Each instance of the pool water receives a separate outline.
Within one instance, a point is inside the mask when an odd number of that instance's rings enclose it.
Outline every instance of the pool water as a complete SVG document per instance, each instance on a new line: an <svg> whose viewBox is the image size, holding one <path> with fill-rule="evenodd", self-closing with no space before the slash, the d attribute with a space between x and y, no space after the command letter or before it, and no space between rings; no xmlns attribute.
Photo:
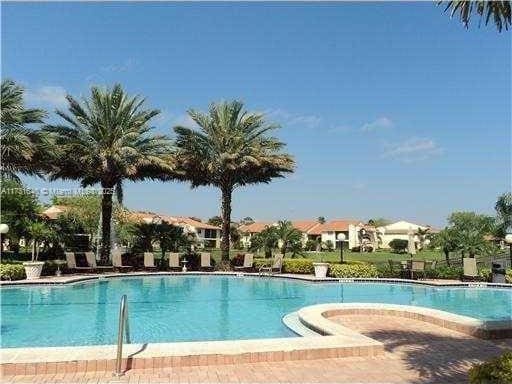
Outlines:
<svg viewBox="0 0 512 384"><path fill-rule="evenodd" d="M224 276L157 276L112 278L62 286L1 287L1 347L59 346L115 344L120 297L127 294L132 342L165 342L290 337L297 336L282 323L282 316L308 305L332 302L375 302L423 306L469 316L484 320L502 320L512 318L512 290L483 288L438 288L414 285L378 283L314 283L283 279Z"/></svg>

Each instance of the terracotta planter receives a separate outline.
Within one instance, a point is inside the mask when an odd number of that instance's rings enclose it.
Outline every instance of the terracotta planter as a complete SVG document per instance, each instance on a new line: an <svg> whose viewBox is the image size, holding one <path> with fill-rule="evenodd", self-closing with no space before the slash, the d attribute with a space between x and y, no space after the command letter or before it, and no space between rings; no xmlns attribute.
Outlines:
<svg viewBox="0 0 512 384"><path fill-rule="evenodd" d="M36 261L32 262L23 262L23 267L24 265L26 275L26 279L29 280L39 279L43 268L44 262Z"/></svg>
<svg viewBox="0 0 512 384"><path fill-rule="evenodd" d="M327 272L329 267L329 264L327 263L313 263L314 268L315 272L315 277L318 278L324 278L327 276Z"/></svg>

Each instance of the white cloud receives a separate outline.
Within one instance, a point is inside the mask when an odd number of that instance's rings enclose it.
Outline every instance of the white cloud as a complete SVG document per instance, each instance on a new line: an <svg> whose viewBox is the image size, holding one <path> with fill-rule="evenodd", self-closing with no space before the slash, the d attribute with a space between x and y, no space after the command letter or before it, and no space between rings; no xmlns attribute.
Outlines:
<svg viewBox="0 0 512 384"><path fill-rule="evenodd" d="M394 125L393 121L387 117L380 117L375 120L374 121L363 124L361 128L361 131L368 132L372 132L393 127Z"/></svg>
<svg viewBox="0 0 512 384"><path fill-rule="evenodd" d="M67 92L63 87L59 86L43 86L36 89L27 89L25 96L28 102L34 104L42 104L56 108L62 108L67 106L67 102L66 98Z"/></svg>
<svg viewBox="0 0 512 384"><path fill-rule="evenodd" d="M126 72L132 69L136 66L137 62L135 60L131 59L126 59L123 63L119 64L114 64L106 66L101 68L101 71L106 72Z"/></svg>
<svg viewBox="0 0 512 384"><path fill-rule="evenodd" d="M383 156L387 158L392 158L407 163L427 160L438 155L442 154L443 150L434 140L425 138L412 138L396 144L386 144Z"/></svg>
<svg viewBox="0 0 512 384"><path fill-rule="evenodd" d="M267 118L271 121L278 123L283 126L300 126L311 129L319 127L321 124L323 119L320 116L307 114L298 114L292 113L283 109L272 109L264 111Z"/></svg>

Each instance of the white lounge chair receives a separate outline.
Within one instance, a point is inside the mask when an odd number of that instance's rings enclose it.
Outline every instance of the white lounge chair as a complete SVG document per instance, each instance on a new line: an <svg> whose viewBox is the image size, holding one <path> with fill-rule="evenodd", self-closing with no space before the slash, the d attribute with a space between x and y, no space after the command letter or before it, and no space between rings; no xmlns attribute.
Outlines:
<svg viewBox="0 0 512 384"><path fill-rule="evenodd" d="M114 270L117 270L123 272L123 271L127 271L134 268L130 266L123 265L122 260L122 255L120 251L116 249L117 250L112 250L112 262Z"/></svg>
<svg viewBox="0 0 512 384"><path fill-rule="evenodd" d="M277 254L274 258L273 262L270 264L262 265L259 269L259 273L262 274L266 272L267 274L281 273L282 270L283 258L282 254Z"/></svg>
<svg viewBox="0 0 512 384"><path fill-rule="evenodd" d="M145 252L144 255L144 268L148 270L156 270L157 267L155 266L154 259L154 254L151 252Z"/></svg>
<svg viewBox="0 0 512 384"><path fill-rule="evenodd" d="M476 258L463 258L463 280L475 280L479 277L478 272Z"/></svg>
<svg viewBox="0 0 512 384"><path fill-rule="evenodd" d="M254 255L251 253L245 253L244 256L244 261L242 266L235 266L234 269L237 270L246 270L244 271L251 270L253 267L254 259Z"/></svg>
<svg viewBox="0 0 512 384"><path fill-rule="evenodd" d="M96 261L96 257L94 253L95 252L85 252L85 254L88 264L93 268L97 270L101 270L105 271L109 270L113 270L113 267L111 266L98 266Z"/></svg>
<svg viewBox="0 0 512 384"><path fill-rule="evenodd" d="M169 257L169 268L172 270L181 270L180 261L180 254L178 253L168 253Z"/></svg>
<svg viewBox="0 0 512 384"><path fill-rule="evenodd" d="M201 252L200 257L200 268L202 269L213 270L213 266L211 264L211 254L207 252Z"/></svg>
<svg viewBox="0 0 512 384"><path fill-rule="evenodd" d="M88 262L86 257L85 261L87 262L88 266L77 266L75 253L73 252L65 252L65 255L68 269L69 269L73 271L87 271L91 272L94 271L94 267L91 266Z"/></svg>

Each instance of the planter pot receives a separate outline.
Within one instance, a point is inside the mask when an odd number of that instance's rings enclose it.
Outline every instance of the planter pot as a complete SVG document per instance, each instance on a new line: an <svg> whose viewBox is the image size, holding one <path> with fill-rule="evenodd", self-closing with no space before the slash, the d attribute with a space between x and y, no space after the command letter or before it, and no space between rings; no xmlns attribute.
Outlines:
<svg viewBox="0 0 512 384"><path fill-rule="evenodd" d="M26 277L27 280L31 280L38 279L40 278L44 263L45 262L34 261L36 262L24 262L23 265L25 269Z"/></svg>
<svg viewBox="0 0 512 384"><path fill-rule="evenodd" d="M315 273L315 277L318 278L324 278L326 277L329 266L329 264L327 263L313 263Z"/></svg>

